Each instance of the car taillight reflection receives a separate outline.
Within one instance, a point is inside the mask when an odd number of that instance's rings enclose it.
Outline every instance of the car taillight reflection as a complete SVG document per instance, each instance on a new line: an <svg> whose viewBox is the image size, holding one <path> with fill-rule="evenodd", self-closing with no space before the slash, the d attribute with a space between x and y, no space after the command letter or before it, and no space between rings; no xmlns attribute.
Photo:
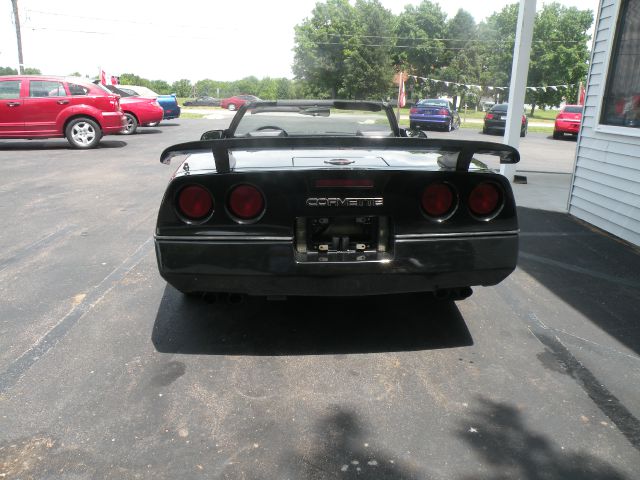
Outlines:
<svg viewBox="0 0 640 480"><path fill-rule="evenodd" d="M501 192L495 184L486 182L478 185L472 190L469 196L469 208L473 214L479 217L489 217L496 213L501 206L502 196Z"/></svg>
<svg viewBox="0 0 640 480"><path fill-rule="evenodd" d="M449 185L444 183L433 183L424 189L421 199L421 204L424 211L428 216L435 218L441 218L446 216L453 211L455 204L455 197L454 193Z"/></svg>
<svg viewBox="0 0 640 480"><path fill-rule="evenodd" d="M264 198L261 192L254 186L246 184L235 186L228 197L228 209L231 214L241 220L254 220L261 216L264 210L265 204Z"/></svg>
<svg viewBox="0 0 640 480"><path fill-rule="evenodd" d="M185 187L179 192L177 200L178 210L186 219L194 221L201 220L209 216L213 210L213 200L211 195L207 189L199 185L190 185Z"/></svg>
<svg viewBox="0 0 640 480"><path fill-rule="evenodd" d="M487 113L485 117L485 119L490 120L494 118L494 115L490 113Z"/></svg>

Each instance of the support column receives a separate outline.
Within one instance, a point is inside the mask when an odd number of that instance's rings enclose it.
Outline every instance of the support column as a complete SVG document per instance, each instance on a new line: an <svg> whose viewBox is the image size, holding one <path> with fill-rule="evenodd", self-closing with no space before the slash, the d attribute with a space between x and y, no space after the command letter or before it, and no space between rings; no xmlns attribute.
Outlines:
<svg viewBox="0 0 640 480"><path fill-rule="evenodd" d="M521 128L521 120L524 110L524 103L534 25L536 10L536 0L520 0L518 19L514 50L509 96L509 109L507 118L503 143L518 148ZM516 165L501 165L500 173L508 178L512 183L516 170Z"/></svg>

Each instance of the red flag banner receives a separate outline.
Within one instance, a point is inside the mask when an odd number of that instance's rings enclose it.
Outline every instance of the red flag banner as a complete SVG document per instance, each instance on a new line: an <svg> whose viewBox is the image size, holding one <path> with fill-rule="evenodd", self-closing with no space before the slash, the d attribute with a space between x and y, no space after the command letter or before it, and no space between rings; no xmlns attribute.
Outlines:
<svg viewBox="0 0 640 480"><path fill-rule="evenodd" d="M406 100L405 85L403 80L400 80L399 89L398 102L398 106L401 107L405 107L406 103Z"/></svg>
<svg viewBox="0 0 640 480"><path fill-rule="evenodd" d="M578 104L580 105L584 105L585 103L586 91L581 81L579 89L579 93Z"/></svg>

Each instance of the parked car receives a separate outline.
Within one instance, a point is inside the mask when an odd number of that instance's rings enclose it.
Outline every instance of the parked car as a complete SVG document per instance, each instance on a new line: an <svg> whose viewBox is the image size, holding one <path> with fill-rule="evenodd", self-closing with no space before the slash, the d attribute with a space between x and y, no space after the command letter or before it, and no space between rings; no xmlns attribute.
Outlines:
<svg viewBox="0 0 640 480"><path fill-rule="evenodd" d="M127 85L118 85L117 88L136 96L156 98L158 102L164 110L164 114L163 118L166 120L180 117L181 109L179 105L175 94L165 95L160 95L147 87Z"/></svg>
<svg viewBox="0 0 640 480"><path fill-rule="evenodd" d="M260 101L260 99L253 95L239 95L223 99L220 103L220 107L232 111L236 110L247 102L251 102Z"/></svg>
<svg viewBox="0 0 640 480"><path fill-rule="evenodd" d="M176 156L184 157L168 185L159 209L155 233L156 256L160 274L169 284L187 295L200 295L204 292L259 295L359 296L409 292L430 292L440 298L461 299L471 295L471 285L496 285L515 269L518 253L518 226L515 200L507 178L472 160L476 153L497 155L503 163L518 163L520 154L513 147L497 143L405 137L413 133L399 127L392 108L385 103L330 100L257 102L240 108L228 129L205 132L200 140L167 147L160 157L164 164ZM370 112L385 112L387 123L363 123ZM362 111L363 115L342 115L343 110Z"/></svg>
<svg viewBox="0 0 640 480"><path fill-rule="evenodd" d="M482 132L486 134L493 132L500 132L504 133L508 111L508 104L504 103L494 105L486 114L484 118L484 124ZM521 123L520 137L525 137L528 131L528 118L523 113Z"/></svg>
<svg viewBox="0 0 640 480"><path fill-rule="evenodd" d="M183 103L184 106L220 106L221 100L217 98L206 96L201 96L203 97L198 97L192 100L188 100Z"/></svg>
<svg viewBox="0 0 640 480"><path fill-rule="evenodd" d="M553 138L556 139L563 137L565 133L571 134L577 137L582 119L583 105L565 105L560 111L556 117L553 134Z"/></svg>
<svg viewBox="0 0 640 480"><path fill-rule="evenodd" d="M458 112L454 110L453 106L447 99L424 99L417 102L410 110L410 128L414 130L422 128L437 128L449 131L459 128L460 124L460 118Z"/></svg>
<svg viewBox="0 0 640 480"><path fill-rule="evenodd" d="M44 138L65 137L73 147L83 149L96 147L103 136L122 132L126 124L125 116L120 106L119 97L83 79L70 77L11 75L13 76L0 76L0 138Z"/></svg>
<svg viewBox="0 0 640 480"><path fill-rule="evenodd" d="M127 125L125 129L122 133L128 135L136 133L138 126L157 126L163 118L164 111L158 102L156 98L136 96L131 94L112 85L100 86L107 89L110 92L120 96L120 104L127 120Z"/></svg>

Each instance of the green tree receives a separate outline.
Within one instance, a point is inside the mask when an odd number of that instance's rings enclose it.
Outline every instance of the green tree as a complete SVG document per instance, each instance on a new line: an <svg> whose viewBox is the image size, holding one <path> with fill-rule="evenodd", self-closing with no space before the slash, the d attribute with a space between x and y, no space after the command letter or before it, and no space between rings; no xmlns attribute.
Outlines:
<svg viewBox="0 0 640 480"><path fill-rule="evenodd" d="M244 94L257 95L260 88L260 82L257 77L253 76L249 76L237 81L233 82L232 85L233 94Z"/></svg>
<svg viewBox="0 0 640 480"><path fill-rule="evenodd" d="M24 70L24 74L27 75L40 75L42 74L40 70L40 69L35 68L31 67L25 67Z"/></svg>
<svg viewBox="0 0 640 480"><path fill-rule="evenodd" d="M192 85L189 79L182 79L173 83L171 86L172 93L175 93L179 97L187 97L191 96L192 90Z"/></svg>
<svg viewBox="0 0 640 480"><path fill-rule="evenodd" d="M588 67L588 31L593 21L593 12L589 10L579 10L574 7L567 8L557 3L546 4L536 16L527 85L540 88L535 91L527 90L525 102L532 105L531 116L537 106L559 105L563 97L569 94L574 98L575 92L562 89L555 90L545 86L550 85L576 84L585 78ZM481 80L486 85L509 86L518 12L518 4L512 4L491 16L479 28L479 37L486 40L481 47L483 60Z"/></svg>
<svg viewBox="0 0 640 480"><path fill-rule="evenodd" d="M153 80L149 82L150 84L149 88L159 94L164 95L173 93L171 87L167 81L161 80Z"/></svg>
<svg viewBox="0 0 640 480"><path fill-rule="evenodd" d="M424 0L417 6L409 5L405 6L405 10L398 16L396 29L397 41L397 52L394 58L394 63L404 70L416 75L425 77L431 75L444 65L445 44L442 39L445 38L446 15L438 5L428 0Z"/></svg>
<svg viewBox="0 0 640 480"><path fill-rule="evenodd" d="M392 59L392 51L395 42L393 37L395 24L393 14L381 5L378 0L357 0L354 8L357 28L349 39L345 42L345 64L347 68L341 93L348 98L364 99L369 98L381 99L386 96L392 81L394 70Z"/></svg>
<svg viewBox="0 0 640 480"><path fill-rule="evenodd" d="M478 85L480 81L481 67L480 53L478 49L477 26L471 14L460 8L456 15L447 22L445 30L445 41L444 64L438 75L443 78L462 85ZM465 96L475 93L463 86L451 85L446 88L446 93L452 96L454 105L457 109L458 96L462 97L459 105L464 105Z"/></svg>
<svg viewBox="0 0 640 480"><path fill-rule="evenodd" d="M579 10L574 7L567 8L555 2L550 4L545 4L542 10L537 14L534 30L534 41L532 48L528 81L528 85L544 87L536 90L527 90L526 102L532 105L531 115L533 116L537 105L544 107L550 105L558 106L566 96L568 103L575 102L575 87L570 91L563 89L557 90L549 88L543 88L547 85L572 84L576 85L587 77L589 51L587 45L589 37L587 33L593 22L593 13L589 10Z"/></svg>
<svg viewBox="0 0 640 480"><path fill-rule="evenodd" d="M278 98L278 88L277 80L269 77L266 77L260 80L257 92L257 96L262 99L269 100L274 100Z"/></svg>
<svg viewBox="0 0 640 480"><path fill-rule="evenodd" d="M151 89L151 82L147 79L140 77L137 75L129 73L124 73L120 75L120 84L125 85L129 85L144 86Z"/></svg>
<svg viewBox="0 0 640 480"><path fill-rule="evenodd" d="M0 67L0 75L17 75L18 73L19 72L15 69L10 67Z"/></svg>
<svg viewBox="0 0 640 480"><path fill-rule="evenodd" d="M519 4L512 4L504 7L500 12L496 12L487 18L486 22L481 23L478 27L478 39L482 40L478 45L481 64L481 73L480 84L503 87L509 85L513 55ZM497 94L499 90L492 93Z"/></svg>
<svg viewBox="0 0 640 480"><path fill-rule="evenodd" d="M335 98L344 85L345 76L347 72L345 44L356 30L356 20L355 9L350 4L348 0L327 0L326 4L318 2L312 12L312 16L295 27L294 42L294 61L292 69L297 78L305 80L310 88L314 90L321 96L329 96Z"/></svg>

